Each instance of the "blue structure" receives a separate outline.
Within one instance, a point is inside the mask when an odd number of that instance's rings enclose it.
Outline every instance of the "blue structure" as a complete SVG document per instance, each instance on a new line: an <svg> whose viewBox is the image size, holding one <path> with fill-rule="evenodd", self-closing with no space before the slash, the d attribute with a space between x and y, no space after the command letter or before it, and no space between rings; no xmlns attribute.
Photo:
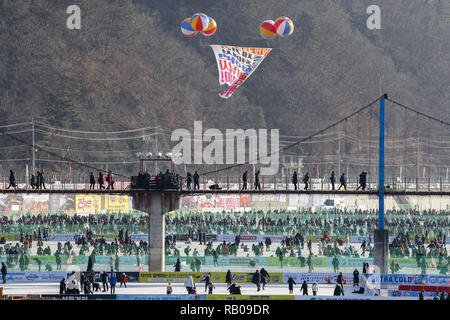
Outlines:
<svg viewBox="0 0 450 320"><path fill-rule="evenodd" d="M379 223L378 227L380 231L384 229L384 194L385 188L384 184L385 168L384 144L385 140L385 99L387 99L387 94L382 95L380 98L380 121L379 128L380 126L379 139L379 184L378 188L379 204Z"/></svg>

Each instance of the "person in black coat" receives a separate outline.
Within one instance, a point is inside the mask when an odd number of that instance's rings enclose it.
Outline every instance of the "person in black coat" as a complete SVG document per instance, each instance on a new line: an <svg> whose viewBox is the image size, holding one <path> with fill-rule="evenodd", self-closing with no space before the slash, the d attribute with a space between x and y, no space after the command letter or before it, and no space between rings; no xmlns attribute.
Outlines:
<svg viewBox="0 0 450 320"><path fill-rule="evenodd" d="M175 270L175 272L180 272L181 270L181 263L179 258L178 258L175 265L174 264Z"/></svg>
<svg viewBox="0 0 450 320"><path fill-rule="evenodd" d="M260 272L262 282L263 286L263 290L265 289L265 285L266 285L269 280L270 282L270 276L268 272L263 268L262 268Z"/></svg>
<svg viewBox="0 0 450 320"><path fill-rule="evenodd" d="M258 169L255 174L254 189L255 190L261 190L260 180L259 179L260 172Z"/></svg>
<svg viewBox="0 0 450 320"><path fill-rule="evenodd" d="M336 284L335 291L334 289L334 294L332 295L336 296L340 296L341 294L344 295L342 290L340 284Z"/></svg>
<svg viewBox="0 0 450 320"><path fill-rule="evenodd" d="M298 175L296 171L295 170L292 178L292 182L294 185L295 190L297 190L298 186Z"/></svg>
<svg viewBox="0 0 450 320"><path fill-rule="evenodd" d="M359 271L355 268L354 272L353 273L353 286L359 286Z"/></svg>
<svg viewBox="0 0 450 320"><path fill-rule="evenodd" d="M340 272L337 278L337 284L340 284L342 292L343 294L344 290L344 286L343 288L344 282L344 281L343 277L342 272Z"/></svg>
<svg viewBox="0 0 450 320"><path fill-rule="evenodd" d="M2 274L2 283L5 284L6 284L6 282L7 268L4 262L2 262L1 272Z"/></svg>
<svg viewBox="0 0 450 320"><path fill-rule="evenodd" d="M256 271L253 275L252 279L252 283L253 283L257 286L257 290L258 292L260 291L261 279L261 275L257 269Z"/></svg>
<svg viewBox="0 0 450 320"><path fill-rule="evenodd" d="M340 178L340 185L338 189L339 191L341 188L342 186L346 192L346 184L345 175L343 172Z"/></svg>
<svg viewBox="0 0 450 320"><path fill-rule="evenodd" d="M194 190L199 190L200 186L199 188L199 174L197 172L196 170L193 176L194 182Z"/></svg>
<svg viewBox="0 0 450 320"><path fill-rule="evenodd" d="M103 271L100 276L103 286L103 292L107 292L109 291L109 287L108 283L109 281L109 277L105 271Z"/></svg>
<svg viewBox="0 0 450 320"><path fill-rule="evenodd" d="M60 283L60 293L61 295L66 293L66 283L64 278L63 277Z"/></svg>
<svg viewBox="0 0 450 320"><path fill-rule="evenodd" d="M296 283L295 280L291 277L289 277L288 282L287 280L289 290L289 294L292 294L293 292L293 286L297 284Z"/></svg>
<svg viewBox="0 0 450 320"><path fill-rule="evenodd" d="M419 294L419 300L424 300L424 291L422 290Z"/></svg>
<svg viewBox="0 0 450 320"><path fill-rule="evenodd" d="M187 176L186 181L188 191L189 190L191 190L192 178L192 174L189 172L187 172Z"/></svg>
<svg viewBox="0 0 450 320"><path fill-rule="evenodd" d="M304 177L303 180L303 181L305 185L304 191L305 190L307 190L309 185L309 176L308 172L307 172Z"/></svg>
<svg viewBox="0 0 450 320"><path fill-rule="evenodd" d="M232 281L232 275L230 270L228 270L226 276L226 283L229 287L231 285Z"/></svg>
<svg viewBox="0 0 450 320"><path fill-rule="evenodd" d="M91 172L90 175L90 190L96 189L95 188L95 178L93 174L93 172Z"/></svg>
<svg viewBox="0 0 450 320"><path fill-rule="evenodd" d="M249 172L245 171L242 177L243 183L242 191L243 190L247 190L247 183L248 177L248 173Z"/></svg>
<svg viewBox="0 0 450 320"><path fill-rule="evenodd" d="M15 190L17 186L16 186L14 173L11 169L10 171L9 184L7 188L5 189L10 189L8 188L13 187Z"/></svg>
<svg viewBox="0 0 450 320"><path fill-rule="evenodd" d="M366 275L367 273L367 265L365 261L363 264L363 275Z"/></svg>
<svg viewBox="0 0 450 320"><path fill-rule="evenodd" d="M301 289L300 289L303 293L303 295L308 295L308 285L306 281L307 280L305 280L302 285Z"/></svg>
<svg viewBox="0 0 450 320"><path fill-rule="evenodd" d="M334 171L333 170L330 177L331 187L332 185L332 190L335 190L335 187L336 179Z"/></svg>

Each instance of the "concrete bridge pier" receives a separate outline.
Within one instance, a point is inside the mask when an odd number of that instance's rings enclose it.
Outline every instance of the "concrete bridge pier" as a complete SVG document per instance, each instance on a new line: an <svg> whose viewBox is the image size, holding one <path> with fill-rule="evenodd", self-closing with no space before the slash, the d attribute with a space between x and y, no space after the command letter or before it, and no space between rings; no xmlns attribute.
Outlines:
<svg viewBox="0 0 450 320"><path fill-rule="evenodd" d="M388 247L389 243L388 230L382 229L383 230L377 229L374 232L374 265L380 269L377 273L385 274L389 274L388 268L388 264L389 252Z"/></svg>
<svg viewBox="0 0 450 320"><path fill-rule="evenodd" d="M149 236L148 240L149 246L149 265L148 272L165 272L165 214L168 212L179 209L180 205L180 194L177 192L134 191L132 194L134 204L136 209L148 213L149 217Z"/></svg>

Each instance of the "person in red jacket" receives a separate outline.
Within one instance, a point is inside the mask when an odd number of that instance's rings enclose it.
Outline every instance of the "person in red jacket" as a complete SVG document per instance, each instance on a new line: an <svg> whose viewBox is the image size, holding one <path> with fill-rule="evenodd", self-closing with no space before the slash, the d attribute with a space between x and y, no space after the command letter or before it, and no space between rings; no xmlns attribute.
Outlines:
<svg viewBox="0 0 450 320"><path fill-rule="evenodd" d="M120 277L120 286L121 288L123 283L126 289L126 286L127 288L126 283L128 280L128 279L125 273L121 273L123 274Z"/></svg>
<svg viewBox="0 0 450 320"><path fill-rule="evenodd" d="M114 181L112 175L111 170L109 170L106 177L106 180L108 183L107 189L114 189Z"/></svg>
<svg viewBox="0 0 450 320"><path fill-rule="evenodd" d="M105 189L104 184L104 177L102 173L103 172L99 172L98 180L99 188L100 189Z"/></svg>

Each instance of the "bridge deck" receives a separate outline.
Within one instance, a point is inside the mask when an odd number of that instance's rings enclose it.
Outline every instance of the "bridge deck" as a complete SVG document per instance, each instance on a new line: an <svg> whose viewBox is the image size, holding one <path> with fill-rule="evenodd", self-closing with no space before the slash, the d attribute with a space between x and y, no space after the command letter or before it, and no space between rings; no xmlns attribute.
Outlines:
<svg viewBox="0 0 450 320"><path fill-rule="evenodd" d="M9 194L122 194L131 195L135 193L141 193L146 192L157 193L161 192L170 193L177 193L181 195L192 195L215 194L317 194L340 195L378 195L378 190L372 190L361 191L351 190L346 191L332 190L240 190L211 190L207 189L201 190L157 190L135 189L96 190L82 189L15 189L0 189L0 193ZM399 196L403 195L422 196L450 196L450 191L423 191L385 190L385 196Z"/></svg>

